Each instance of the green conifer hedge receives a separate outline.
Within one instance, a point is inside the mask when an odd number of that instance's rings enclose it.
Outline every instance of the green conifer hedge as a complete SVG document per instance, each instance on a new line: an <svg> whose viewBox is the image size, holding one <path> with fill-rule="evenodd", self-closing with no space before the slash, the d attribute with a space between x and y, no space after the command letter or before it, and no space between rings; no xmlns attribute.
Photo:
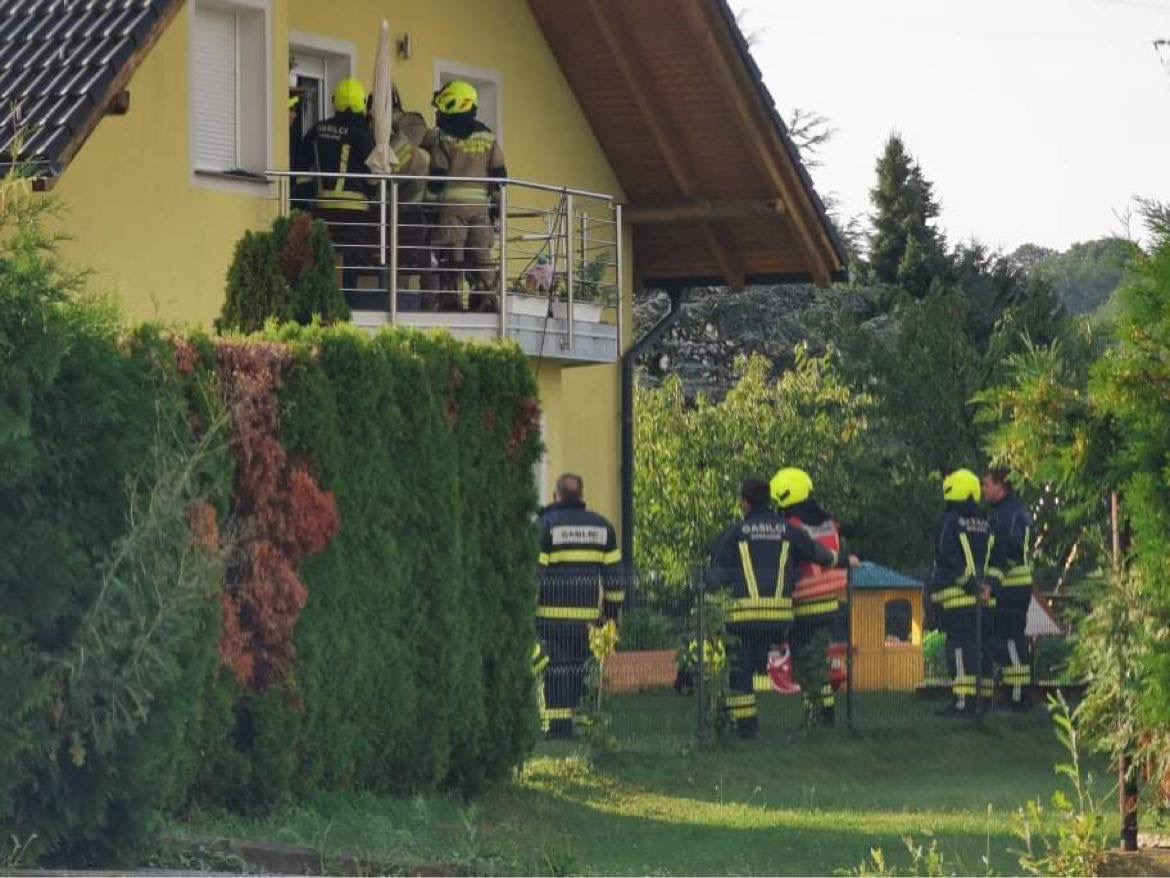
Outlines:
<svg viewBox="0 0 1170 878"><path fill-rule="evenodd" d="M372 338L348 326L286 326L240 340L176 335L149 326L128 331L113 308L74 297L79 281L62 272L37 223L37 201L0 198L12 236L0 239L0 794L0 839L14 839L41 863L135 863L159 816L193 801L249 810L315 791L356 788L402 793L445 788L468 796L510 772L535 741L537 721L531 672L536 556L534 465L540 450L535 378L516 346L466 346L446 337L389 331Z"/></svg>

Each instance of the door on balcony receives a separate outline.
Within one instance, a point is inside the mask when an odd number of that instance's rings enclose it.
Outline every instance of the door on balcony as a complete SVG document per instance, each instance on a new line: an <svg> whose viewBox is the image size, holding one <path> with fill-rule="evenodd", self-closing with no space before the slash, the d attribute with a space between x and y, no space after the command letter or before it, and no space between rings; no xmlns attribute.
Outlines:
<svg viewBox="0 0 1170 878"><path fill-rule="evenodd" d="M347 44L307 34L296 34L290 45L290 94L301 97L290 125L290 165L294 148L316 123L332 115L331 96L336 84L350 75L353 68L354 49Z"/></svg>

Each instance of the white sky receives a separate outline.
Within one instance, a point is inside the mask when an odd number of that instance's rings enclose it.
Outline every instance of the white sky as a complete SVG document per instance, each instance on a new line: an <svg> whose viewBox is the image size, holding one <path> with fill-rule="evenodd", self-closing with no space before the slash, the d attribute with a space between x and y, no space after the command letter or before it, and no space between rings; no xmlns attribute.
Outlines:
<svg viewBox="0 0 1170 878"><path fill-rule="evenodd" d="M1170 200L1170 77L1161 68L1152 40L1170 37L1170 0L732 0L745 13L744 30L758 33L752 52L785 119L796 106L826 115L838 131L812 172L819 191L840 198L844 216L868 212L876 158L888 133L897 129L931 181L942 206L941 224L951 240L973 236L991 245L1009 249L1028 241L1059 248L1122 229L1111 211L1125 209L1134 194Z"/></svg>

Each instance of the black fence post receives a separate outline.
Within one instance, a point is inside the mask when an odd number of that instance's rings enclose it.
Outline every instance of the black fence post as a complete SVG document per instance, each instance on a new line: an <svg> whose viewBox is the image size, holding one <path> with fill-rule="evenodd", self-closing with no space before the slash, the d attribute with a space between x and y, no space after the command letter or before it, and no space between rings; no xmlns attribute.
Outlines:
<svg viewBox="0 0 1170 878"><path fill-rule="evenodd" d="M700 573L695 578L693 586L695 590L698 616L697 637L697 662L695 687L697 695L697 733L699 746L704 747L707 741L706 680L706 659L705 655L706 631L705 597Z"/></svg>
<svg viewBox="0 0 1170 878"><path fill-rule="evenodd" d="M853 698L854 687L853 670L854 647L853 626L853 573L851 568L847 573L847 597L845 611L846 617L846 712L847 726L850 731L854 731L854 721Z"/></svg>
<svg viewBox="0 0 1170 878"><path fill-rule="evenodd" d="M982 714L985 710L983 695L984 688L983 681L983 651L984 647L983 628L984 603L981 592L977 594L976 607L976 682L975 705L976 716Z"/></svg>

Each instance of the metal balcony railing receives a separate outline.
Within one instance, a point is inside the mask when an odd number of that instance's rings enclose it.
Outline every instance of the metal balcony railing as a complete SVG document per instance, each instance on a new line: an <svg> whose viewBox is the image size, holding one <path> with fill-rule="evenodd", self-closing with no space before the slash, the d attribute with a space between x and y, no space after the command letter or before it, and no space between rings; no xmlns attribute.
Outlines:
<svg viewBox="0 0 1170 878"><path fill-rule="evenodd" d="M325 223L342 266L341 285L352 310L390 324L461 326L458 317L428 320L427 313L450 315L492 314L495 330L502 337L514 336L535 319L543 322L540 335L557 335L561 351L573 351L580 334L613 341L614 355L622 330L622 208L609 195L515 179L269 171L282 216L295 209L307 211ZM415 197L435 178L450 186L498 186L496 211L481 202L419 202ZM351 189L355 180L366 190L342 202L316 197L320 187L335 186L343 176ZM466 318L467 326L484 327L484 317ZM591 334L591 326L612 327L600 335Z"/></svg>

